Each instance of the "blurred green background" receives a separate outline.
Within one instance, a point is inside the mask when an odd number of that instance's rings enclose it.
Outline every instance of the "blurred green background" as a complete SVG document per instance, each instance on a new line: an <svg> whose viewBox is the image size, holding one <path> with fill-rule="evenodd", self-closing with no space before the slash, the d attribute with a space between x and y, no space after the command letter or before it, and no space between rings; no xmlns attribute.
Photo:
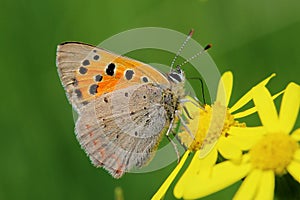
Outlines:
<svg viewBox="0 0 300 200"><path fill-rule="evenodd" d="M56 71L55 60L56 45L64 41L80 41L92 44L97 44L115 34L132 28L152 26L169 28L186 34L192 27L196 31L193 38L202 44L211 43L215 46L209 52L221 71L233 70L234 76L233 103L252 86L274 72L278 74L269 85L270 90L275 92L284 88L288 82L293 81L299 84L300 62L300 2L296 0L254 0L250 1L230 0L225 1L217 0L158 0L146 1L130 0L126 1L106 0L93 0L89 1L67 0L40 1L36 0L18 1L0 0L0 46L2 98L1 103L0 186L0 199L102 199L113 199L115 186L122 187L125 199L149 199L155 192L177 163L161 170L145 174L128 174L119 180L115 180L103 170L94 168L85 154L81 149L74 135L74 124L71 107L67 101ZM239 183L229 188L204 199L231 199ZM165 199L173 199L171 188ZM167 63L174 57L164 58ZM300 125L299 118L296 126Z"/></svg>

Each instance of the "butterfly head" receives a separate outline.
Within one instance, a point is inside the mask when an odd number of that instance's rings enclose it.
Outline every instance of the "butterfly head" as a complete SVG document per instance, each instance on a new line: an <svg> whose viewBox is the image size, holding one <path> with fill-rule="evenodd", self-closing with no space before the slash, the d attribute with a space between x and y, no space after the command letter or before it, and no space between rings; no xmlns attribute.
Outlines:
<svg viewBox="0 0 300 200"><path fill-rule="evenodd" d="M181 83L185 81L185 77L184 72L178 65L175 69L171 69L173 70L167 75L169 80L172 82L178 84L176 83Z"/></svg>

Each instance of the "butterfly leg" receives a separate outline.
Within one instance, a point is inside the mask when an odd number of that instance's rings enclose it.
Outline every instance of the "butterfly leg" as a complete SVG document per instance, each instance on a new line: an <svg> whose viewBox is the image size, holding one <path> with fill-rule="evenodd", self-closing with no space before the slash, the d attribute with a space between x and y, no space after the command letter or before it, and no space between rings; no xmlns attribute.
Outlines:
<svg viewBox="0 0 300 200"><path fill-rule="evenodd" d="M181 141L176 132L172 131L172 132L173 135L176 139L181 145L183 147L186 152L188 149Z"/></svg>
<svg viewBox="0 0 300 200"><path fill-rule="evenodd" d="M193 104L197 107L203 110L204 110L204 109L200 102L195 98L194 99L196 102L197 100L197 103L189 99L180 99L179 103L181 104L185 104L185 103L189 102Z"/></svg>
<svg viewBox="0 0 300 200"><path fill-rule="evenodd" d="M171 119L170 124L166 133L166 136L170 136L169 135L173 127L174 119L173 117L172 120Z"/></svg>
<svg viewBox="0 0 300 200"><path fill-rule="evenodd" d="M170 123L169 127L166 133L166 136L170 143L172 144L177 156L177 160L178 164L180 160L180 155L176 144L175 143L170 137L171 136L169 136L172 131L173 126L174 122L174 118L173 117Z"/></svg>
<svg viewBox="0 0 300 200"><path fill-rule="evenodd" d="M193 118L193 116L192 118L188 110L185 105L183 105L183 109L186 114L188 118L192 120Z"/></svg>
<svg viewBox="0 0 300 200"><path fill-rule="evenodd" d="M192 139L196 139L195 138L191 131L188 127L185 122L181 116L178 112L175 112L176 117L177 116L184 128L189 134L192 138Z"/></svg>
<svg viewBox="0 0 300 200"><path fill-rule="evenodd" d="M180 156L179 151L175 142L171 139L169 135L166 135L167 138L171 144L172 144L177 156L177 162L178 164L180 160Z"/></svg>

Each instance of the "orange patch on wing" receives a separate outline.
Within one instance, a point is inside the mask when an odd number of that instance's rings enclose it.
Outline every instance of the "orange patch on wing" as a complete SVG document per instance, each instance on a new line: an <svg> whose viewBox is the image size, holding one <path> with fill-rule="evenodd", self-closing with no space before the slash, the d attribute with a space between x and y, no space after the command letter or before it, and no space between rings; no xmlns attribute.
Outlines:
<svg viewBox="0 0 300 200"><path fill-rule="evenodd" d="M88 130L91 126L88 124L85 125Z"/></svg>
<svg viewBox="0 0 300 200"><path fill-rule="evenodd" d="M149 82L153 81L156 82L158 81L166 85L167 81L162 74L154 69L150 66L141 62L131 59L113 54L107 51L101 50L97 51L100 54L100 58L97 62L91 59L89 60L90 64L88 66L84 66L87 70L86 74L81 74L78 70L75 76L77 83L76 89L80 91L81 95L80 100L83 102L87 102L91 101L95 98L100 96L106 93L108 93L134 85L145 83L140 79L145 76L149 79ZM114 63L116 67L112 76L106 75L106 68L110 63ZM135 72L131 80L127 80L124 75L126 70L131 69ZM90 90L91 86L96 84L98 85L96 94L91 94ZM102 75L102 80L98 82L94 79L98 75Z"/></svg>
<svg viewBox="0 0 300 200"><path fill-rule="evenodd" d="M94 136L92 135L94 135L92 131L90 133L89 131L89 136L92 137Z"/></svg>
<svg viewBox="0 0 300 200"><path fill-rule="evenodd" d="M122 164L117 156L113 154L112 156L111 154L111 158L115 160L116 162L116 166L117 166L115 170L119 170L121 172L122 167L123 169L123 164Z"/></svg>
<svg viewBox="0 0 300 200"><path fill-rule="evenodd" d="M126 68L135 68L139 66L144 65L144 64L138 61L137 61L123 57L117 57L114 61L120 65L126 66Z"/></svg>
<svg viewBox="0 0 300 200"><path fill-rule="evenodd" d="M115 90L115 86L118 84L119 80L113 78L103 77L103 79L109 79L111 80L103 81L98 83L97 94L97 96L101 96L103 93L107 93Z"/></svg>
<svg viewBox="0 0 300 200"><path fill-rule="evenodd" d="M98 151L100 154L101 158L104 158L106 153L105 154L105 149L104 148L100 148Z"/></svg>
<svg viewBox="0 0 300 200"><path fill-rule="evenodd" d="M97 145L98 141L98 139L97 139L92 142L94 143L92 144Z"/></svg>

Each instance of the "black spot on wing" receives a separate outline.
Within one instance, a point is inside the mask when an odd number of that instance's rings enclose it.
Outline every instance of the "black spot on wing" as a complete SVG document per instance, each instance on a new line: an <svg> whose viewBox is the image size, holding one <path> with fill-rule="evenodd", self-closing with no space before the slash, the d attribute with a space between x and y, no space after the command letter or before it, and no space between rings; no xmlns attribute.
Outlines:
<svg viewBox="0 0 300 200"><path fill-rule="evenodd" d="M76 78L73 78L72 82L73 81L72 83L74 87L75 85L75 87L78 86L78 82Z"/></svg>
<svg viewBox="0 0 300 200"><path fill-rule="evenodd" d="M102 75L98 74L100 75L96 75L95 78L96 83L97 82L101 82L103 78Z"/></svg>
<svg viewBox="0 0 300 200"><path fill-rule="evenodd" d="M96 84L92 84L94 85L91 85L89 90L90 94L95 95L97 92L98 85Z"/></svg>
<svg viewBox="0 0 300 200"><path fill-rule="evenodd" d="M96 55L92 58L95 60L99 60L100 56L98 55Z"/></svg>
<svg viewBox="0 0 300 200"><path fill-rule="evenodd" d="M88 68L82 67L79 68L79 73L82 74L86 74L88 70L86 69Z"/></svg>
<svg viewBox="0 0 300 200"><path fill-rule="evenodd" d="M106 73L107 75L112 76L114 75L115 67L116 67L114 63L110 63L107 67L106 69Z"/></svg>
<svg viewBox="0 0 300 200"><path fill-rule="evenodd" d="M134 72L133 70L129 69L130 70L126 70L125 73L125 77L127 80L131 80L133 78Z"/></svg>
<svg viewBox="0 0 300 200"><path fill-rule="evenodd" d="M145 83L147 83L149 81L147 77L142 77L142 81Z"/></svg>
<svg viewBox="0 0 300 200"><path fill-rule="evenodd" d="M74 91L79 99L80 98L82 97L82 93L79 89L75 89Z"/></svg>
<svg viewBox="0 0 300 200"><path fill-rule="evenodd" d="M82 62L83 66L87 66L90 65L89 59L88 61L87 59Z"/></svg>

